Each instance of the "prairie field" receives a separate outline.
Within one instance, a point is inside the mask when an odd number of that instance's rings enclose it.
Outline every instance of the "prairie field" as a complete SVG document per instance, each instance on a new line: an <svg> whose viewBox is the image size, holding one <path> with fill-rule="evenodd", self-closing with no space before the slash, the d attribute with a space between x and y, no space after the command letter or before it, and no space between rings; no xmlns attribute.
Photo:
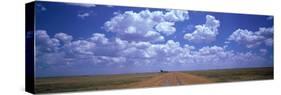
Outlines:
<svg viewBox="0 0 281 95"><path fill-rule="evenodd" d="M155 87L166 86L186 85L195 84L215 83L220 82L228 82L241 81L256 80L273 79L273 70L272 66L267 68L256 68L234 69L213 70L197 71L183 71L179 72L151 73L124 74L116 75L107 75L85 76L80 76L58 77L54 77L36 78L35 85L35 93L50 93L63 92L76 91L99 90L119 89L130 88Z"/></svg>
<svg viewBox="0 0 281 95"><path fill-rule="evenodd" d="M200 71L196 71L184 72L191 74L208 78L210 80L217 82L227 82L242 81L259 80L273 79L274 77L273 67L267 67L263 68L252 68L234 69L230 69L216 70Z"/></svg>

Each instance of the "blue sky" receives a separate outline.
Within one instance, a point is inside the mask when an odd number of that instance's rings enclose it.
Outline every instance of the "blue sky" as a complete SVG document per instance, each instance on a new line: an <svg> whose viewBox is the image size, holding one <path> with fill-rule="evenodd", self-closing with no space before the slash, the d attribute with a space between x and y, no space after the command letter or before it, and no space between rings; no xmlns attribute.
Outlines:
<svg viewBox="0 0 281 95"><path fill-rule="evenodd" d="M132 73L153 72L157 72L161 69L172 71L202 70L213 69L239 68L260 67L273 67L273 16L259 15L251 15L227 13L205 12L201 11L183 10L162 9L127 7L87 4L64 3L36 2L36 29L35 33L36 39L36 77L59 76L84 75L115 74Z"/></svg>

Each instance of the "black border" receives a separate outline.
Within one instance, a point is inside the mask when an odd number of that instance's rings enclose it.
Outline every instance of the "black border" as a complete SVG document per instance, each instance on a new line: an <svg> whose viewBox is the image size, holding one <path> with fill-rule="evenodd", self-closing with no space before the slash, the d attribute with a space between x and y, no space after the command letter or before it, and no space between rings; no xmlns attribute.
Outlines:
<svg viewBox="0 0 281 95"><path fill-rule="evenodd" d="M35 87L34 70L35 72L34 67L34 37L35 13L35 2L32 2L25 4L25 37L25 91L29 92L34 94L35 92Z"/></svg>

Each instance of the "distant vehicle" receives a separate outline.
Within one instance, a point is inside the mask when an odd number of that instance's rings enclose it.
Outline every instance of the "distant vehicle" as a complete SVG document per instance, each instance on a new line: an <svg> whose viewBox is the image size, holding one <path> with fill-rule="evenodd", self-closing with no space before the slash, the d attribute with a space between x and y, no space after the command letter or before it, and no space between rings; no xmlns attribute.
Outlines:
<svg viewBox="0 0 281 95"><path fill-rule="evenodd" d="M160 70L160 73L168 73L168 71L162 70Z"/></svg>

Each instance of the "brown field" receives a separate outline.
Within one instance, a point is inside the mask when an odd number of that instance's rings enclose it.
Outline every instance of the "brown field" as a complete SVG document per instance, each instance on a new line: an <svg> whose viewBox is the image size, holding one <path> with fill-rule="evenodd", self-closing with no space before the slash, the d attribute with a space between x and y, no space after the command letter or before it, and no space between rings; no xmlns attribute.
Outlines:
<svg viewBox="0 0 281 95"><path fill-rule="evenodd" d="M205 77L212 81L217 82L229 82L242 81L259 80L273 79L274 77L273 67L268 67L264 68L253 68L235 69L229 69L217 70L199 71L192 71L186 72L184 73L188 73L194 75Z"/></svg>
<svg viewBox="0 0 281 95"><path fill-rule="evenodd" d="M273 79L273 68L250 68L246 69L233 69L219 70L197 71L174 72L162 73L154 73L132 74L117 75L89 76L63 77L39 78L36 79L35 85L36 89L35 88L36 93L45 93L60 92L75 91L98 90L116 89L127 88L153 87L183 85L196 84L211 83L220 82L241 81L252 80Z"/></svg>

